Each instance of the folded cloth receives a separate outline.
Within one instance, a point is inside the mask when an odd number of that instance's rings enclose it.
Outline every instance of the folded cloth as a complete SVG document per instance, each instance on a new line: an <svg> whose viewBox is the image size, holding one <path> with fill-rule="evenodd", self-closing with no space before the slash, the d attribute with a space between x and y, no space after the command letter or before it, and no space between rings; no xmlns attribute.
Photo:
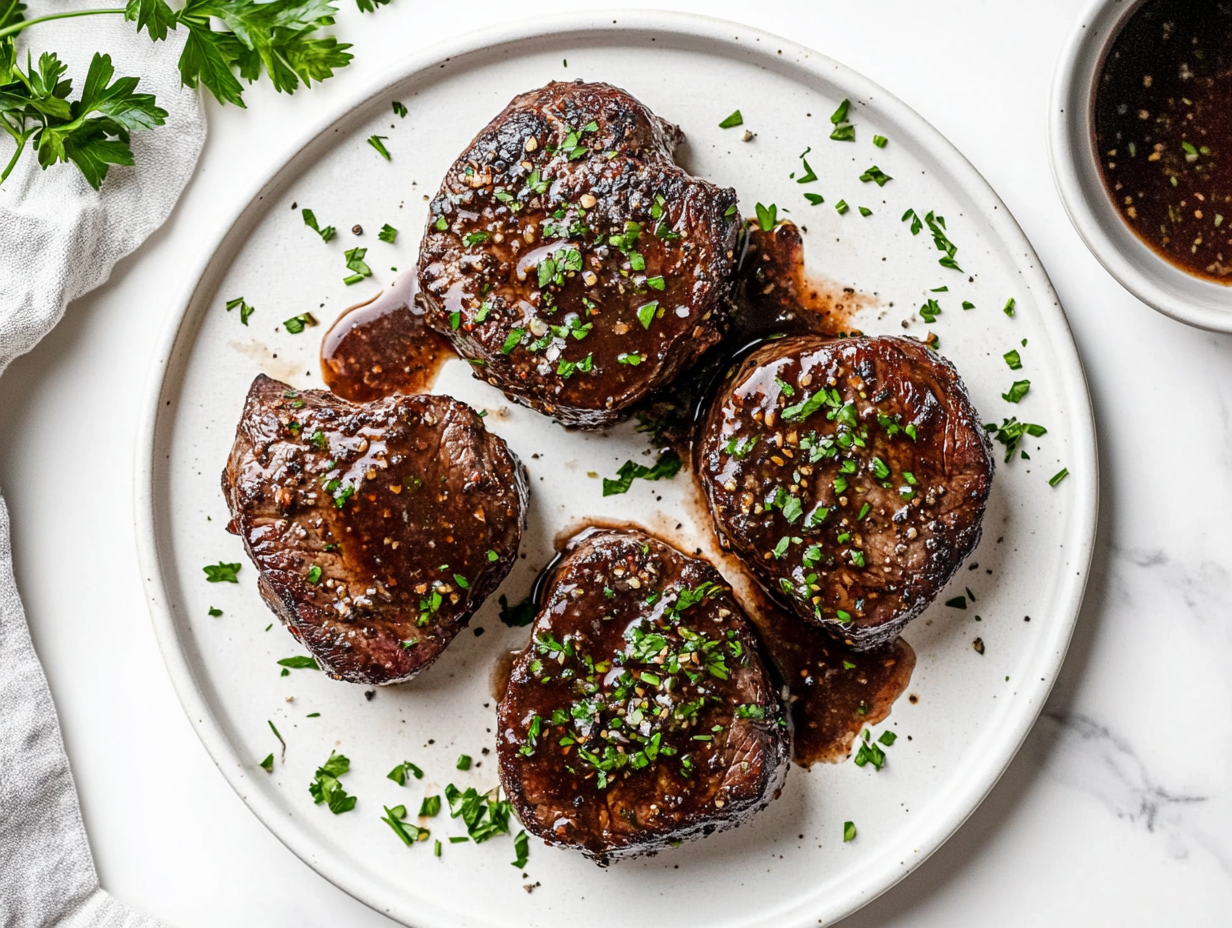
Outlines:
<svg viewBox="0 0 1232 928"><path fill-rule="evenodd" d="M198 94L181 87L176 64L185 39L183 30L156 44L120 16L98 16L39 24L22 33L19 47L37 58L42 51L55 51L65 63L78 91L95 50L111 54L117 75L140 76L139 91L154 93L160 106L169 112L165 127L132 134L133 167L112 167L100 191L93 190L74 165L58 164L43 172L29 150L0 189L0 372L39 341L60 319L68 302L106 281L115 263L135 249L165 221L193 171L204 140L205 123ZM46 928L50 926L155 926L157 922L129 910L100 889L49 689L32 644L13 576L7 509L0 498L0 924L6 928ZM91 0L30 0L27 18L97 4ZM0 164L7 163L13 151L9 137L0 134Z"/></svg>

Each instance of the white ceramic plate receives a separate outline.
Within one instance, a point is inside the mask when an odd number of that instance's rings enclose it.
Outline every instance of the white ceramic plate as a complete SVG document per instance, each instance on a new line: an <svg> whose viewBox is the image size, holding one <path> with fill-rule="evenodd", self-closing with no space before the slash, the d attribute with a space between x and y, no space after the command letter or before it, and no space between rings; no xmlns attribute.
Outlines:
<svg viewBox="0 0 1232 928"><path fill-rule="evenodd" d="M266 183L218 241L195 281L154 373L138 458L137 519L151 608L166 661L189 716L224 775L265 824L318 872L382 912L415 926L627 925L786 926L832 923L881 893L925 859L966 819L1005 769L1033 722L1056 676L1078 612L1095 528L1097 472L1090 403L1066 319L1034 253L1003 204L970 165L923 120L884 91L824 56L746 27L700 18L640 13L582 15L502 28L409 61L392 82L327 124ZM534 844L525 877L511 866L511 840L406 849L379 819L382 804L418 808L422 796L448 784L495 786L489 671L498 655L525 642L526 630L502 627L491 600L454 644L421 679L374 695L306 669L281 677L275 661L298 650L261 601L239 540L228 534L219 478L247 386L259 371L304 388L321 386L316 356L323 327L290 336L279 322L309 309L324 323L413 267L427 203L453 157L515 92L578 76L620 84L689 134L684 161L694 172L739 190L746 214L771 201L805 228L811 269L868 297L856 323L867 332L926 334L914 312L930 294L941 301L940 350L956 363L986 421L1016 415L1047 426L1049 434L1026 445L1032 457L999 467L975 563L906 634L919 657L913 683L885 724L900 735L881 773L849 763L791 770L782 797L745 828L604 871L573 854ZM646 440L627 426L602 434L569 433L470 378L464 364L450 362L435 388L490 411L487 421L529 464L533 493L522 557L502 589L516 602L551 554L555 534L589 516L634 519L686 547L715 548L688 474L604 500L594 473L611 476L627 457L645 461ZM345 784L360 804L340 817L311 802L306 785L334 748L352 758ZM944 214L964 273L942 268L927 231L915 238L900 217L908 207ZM365 244L374 277L346 288L343 250ZM850 97L857 142L831 142L829 113ZM238 585L207 583L201 567L221 560L245 562ZM302 225L296 203L342 231L327 245ZM399 788L384 775L405 758L423 767L427 777ZM819 182L801 187L790 178L807 146ZM278 725L288 748L269 775L257 763L278 748L266 720ZM1027 399L1013 407L999 396L1024 375L1033 383ZM716 125L738 106L756 140ZM247 327L223 303L240 295L257 308ZM857 177L874 163L896 178L882 189ZM940 604L967 587L977 599L965 612ZM443 816L432 823L435 837L462 834L460 823ZM389 163L364 142L372 133L388 137ZM1001 356L1013 347L1023 356L1023 371L1010 372ZM402 231L392 246L373 234L386 221ZM463 751L482 762L463 774L454 766ZM1047 480L1064 465L1071 476L1054 489ZM857 823L859 838L842 842L845 820ZM826 205L808 206L804 191L823 193ZM392 115L393 99L410 109L405 120ZM842 197L853 207L845 216L832 207Z"/></svg>

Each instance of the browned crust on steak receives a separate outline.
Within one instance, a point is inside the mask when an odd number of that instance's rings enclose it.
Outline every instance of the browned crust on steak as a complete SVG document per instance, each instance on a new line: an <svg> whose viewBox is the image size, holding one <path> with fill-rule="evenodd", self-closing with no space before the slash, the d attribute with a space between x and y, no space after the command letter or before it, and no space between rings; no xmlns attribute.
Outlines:
<svg viewBox="0 0 1232 928"><path fill-rule="evenodd" d="M502 785L525 828L550 844L576 848L599 863L653 852L676 842L736 826L777 798L788 769L790 750L785 712L751 625L727 585L715 569L642 532L591 529L576 538L552 574L527 647L516 660L498 715L498 752ZM681 591L697 601L681 608ZM601 770L608 757L616 759L610 770Z"/></svg>
<svg viewBox="0 0 1232 928"><path fill-rule="evenodd" d="M553 83L515 98L473 141L448 172L432 205L419 256L419 279L428 324L449 338L462 357L478 362L474 375L567 425L596 428L615 421L623 410L689 367L724 334L739 220L735 192L691 176L673 162L673 153L684 134L623 91L606 83ZM658 303L639 318L639 308Z"/></svg>
<svg viewBox="0 0 1232 928"><path fill-rule="evenodd" d="M397 395L365 404L349 403L321 390L298 391L260 374L252 384L222 481L235 530L259 572L259 590L269 606L333 678L372 685L405 682L431 665L516 561L528 491L524 468L500 438L487 432L475 411L449 397Z"/></svg>
<svg viewBox="0 0 1232 928"><path fill-rule="evenodd" d="M743 558L766 589L800 615L861 649L890 640L929 604L977 544L994 468L991 446L957 372L949 362L914 340L893 337L830 339L806 335L774 341L754 352L731 374L710 411L698 455L699 471L720 540ZM825 387L829 401L810 411L804 404Z"/></svg>

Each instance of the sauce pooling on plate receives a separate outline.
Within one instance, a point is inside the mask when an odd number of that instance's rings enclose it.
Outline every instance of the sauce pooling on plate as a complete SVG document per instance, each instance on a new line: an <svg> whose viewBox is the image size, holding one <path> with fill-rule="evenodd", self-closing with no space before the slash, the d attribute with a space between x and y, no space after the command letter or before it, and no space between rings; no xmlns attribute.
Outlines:
<svg viewBox="0 0 1232 928"><path fill-rule="evenodd" d="M1205 0L1148 0L1126 23L1113 43L1098 79L1094 107L1095 141L1103 179L1120 213L1139 238L1169 262L1194 276L1232 285L1232 4Z"/></svg>
<svg viewBox="0 0 1232 928"><path fill-rule="evenodd" d="M323 379L333 393L352 402L367 402L397 393L410 394L428 392L441 365L454 354L447 342L424 324L422 310L416 303L416 275L406 272L386 291L345 311L328 331L322 341L321 360Z"/></svg>

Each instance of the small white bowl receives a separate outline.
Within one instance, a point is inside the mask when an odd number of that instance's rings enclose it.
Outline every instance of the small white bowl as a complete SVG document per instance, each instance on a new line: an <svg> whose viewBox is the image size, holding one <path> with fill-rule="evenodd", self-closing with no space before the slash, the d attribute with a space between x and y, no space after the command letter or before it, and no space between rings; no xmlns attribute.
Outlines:
<svg viewBox="0 0 1232 928"><path fill-rule="evenodd" d="M1185 323L1220 332L1232 332L1232 288L1192 276L1163 259L1138 238L1122 218L1107 191L1101 176L1095 142L1093 111L1096 82L1106 55L1124 23L1146 0L1097 0L1080 19L1062 52L1055 70L1050 100L1049 133L1050 160L1055 183L1071 222L1094 256L1127 289L1154 309Z"/></svg>

